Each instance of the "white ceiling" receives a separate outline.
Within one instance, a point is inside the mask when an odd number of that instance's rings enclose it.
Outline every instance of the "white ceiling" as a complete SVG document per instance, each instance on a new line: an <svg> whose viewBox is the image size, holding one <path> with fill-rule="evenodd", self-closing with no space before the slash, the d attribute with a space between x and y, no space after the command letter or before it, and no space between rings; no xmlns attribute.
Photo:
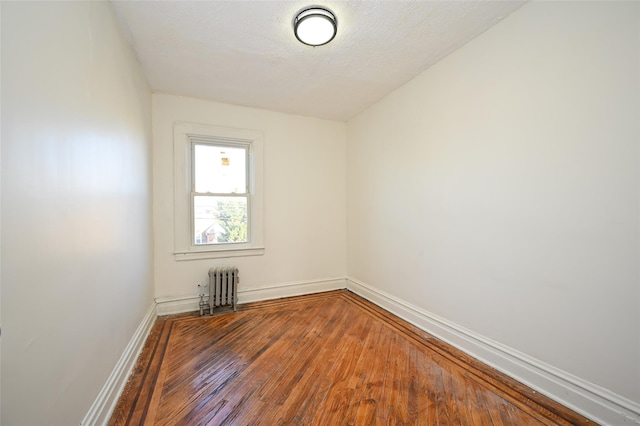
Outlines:
<svg viewBox="0 0 640 426"><path fill-rule="evenodd" d="M318 47L309 47L298 42L293 34L292 23L295 13L306 7L319 4L312 1L237 1L112 1L124 32L134 48L153 91L187 96L308 116L346 121L471 39L477 36L522 5L523 1L340 1L330 0L320 3L336 13L338 21L338 34L330 44Z"/></svg>

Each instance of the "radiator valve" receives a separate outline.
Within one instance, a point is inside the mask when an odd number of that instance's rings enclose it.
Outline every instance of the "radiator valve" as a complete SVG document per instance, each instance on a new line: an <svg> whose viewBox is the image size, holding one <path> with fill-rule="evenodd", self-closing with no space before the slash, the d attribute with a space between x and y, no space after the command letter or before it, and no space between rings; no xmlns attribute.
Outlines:
<svg viewBox="0 0 640 426"><path fill-rule="evenodd" d="M199 302L200 316L204 316L205 309L209 309L209 305L205 300L205 292L206 284L198 284L200 300Z"/></svg>

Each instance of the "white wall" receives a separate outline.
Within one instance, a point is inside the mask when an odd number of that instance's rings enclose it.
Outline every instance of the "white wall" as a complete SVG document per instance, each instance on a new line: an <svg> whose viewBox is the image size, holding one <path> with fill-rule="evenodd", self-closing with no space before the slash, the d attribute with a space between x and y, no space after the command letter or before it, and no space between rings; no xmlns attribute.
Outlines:
<svg viewBox="0 0 640 426"><path fill-rule="evenodd" d="M639 149L640 91L640 5L636 2L532 2L352 120L348 126L348 275L355 280L504 345L634 402L640 403Z"/></svg>
<svg viewBox="0 0 640 426"><path fill-rule="evenodd" d="M133 53L120 35L109 2L2 2L2 241L2 425L78 425L91 406L152 303L150 165L150 93Z"/></svg>
<svg viewBox="0 0 640 426"><path fill-rule="evenodd" d="M213 266L234 264L240 268L239 294L241 302L254 299L288 295L305 289L310 290L339 286L343 288L346 271L346 169L346 123L290 115L187 98L154 93L153 100L154 249L155 293L160 303L167 301L172 302L181 297L195 297L198 291L197 284L206 282L208 269ZM265 255L259 256L206 260L174 261L174 197L173 122L184 122L261 131L264 135ZM297 285L279 290L272 287L289 284ZM181 308L192 309L194 299Z"/></svg>

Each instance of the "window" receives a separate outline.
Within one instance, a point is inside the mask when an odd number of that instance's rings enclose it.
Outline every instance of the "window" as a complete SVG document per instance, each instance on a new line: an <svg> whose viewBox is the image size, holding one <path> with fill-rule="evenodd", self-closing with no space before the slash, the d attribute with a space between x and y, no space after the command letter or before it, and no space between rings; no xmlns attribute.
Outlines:
<svg viewBox="0 0 640 426"><path fill-rule="evenodd" d="M250 203L250 194L248 184L249 173L247 160L250 146L242 143L224 144L205 141L192 141L192 180L191 199L193 239L195 245L247 243L250 226L247 213Z"/></svg>
<svg viewBox="0 0 640 426"><path fill-rule="evenodd" d="M262 136L260 132L183 123L176 123L174 127L175 183L175 260L183 260L252 255L261 255L264 251L262 240Z"/></svg>

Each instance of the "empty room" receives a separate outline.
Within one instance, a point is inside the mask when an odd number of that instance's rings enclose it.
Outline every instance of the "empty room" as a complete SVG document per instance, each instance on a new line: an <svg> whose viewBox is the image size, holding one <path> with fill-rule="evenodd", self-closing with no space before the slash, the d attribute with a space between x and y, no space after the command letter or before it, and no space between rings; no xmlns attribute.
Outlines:
<svg viewBox="0 0 640 426"><path fill-rule="evenodd" d="M0 201L0 421L2 425L238 425L259 424L564 425L569 424L640 425L640 1L325 1L1 1L0 6L1 80Z"/></svg>

